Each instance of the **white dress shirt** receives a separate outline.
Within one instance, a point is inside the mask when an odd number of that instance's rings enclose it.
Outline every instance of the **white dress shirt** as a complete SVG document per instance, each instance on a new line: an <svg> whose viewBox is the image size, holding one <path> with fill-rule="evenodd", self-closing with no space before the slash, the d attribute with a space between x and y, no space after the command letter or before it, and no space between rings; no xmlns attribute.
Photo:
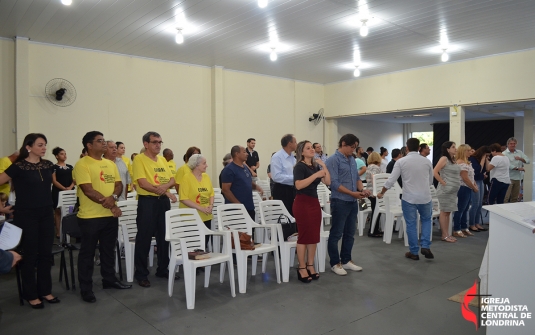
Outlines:
<svg viewBox="0 0 535 335"><path fill-rule="evenodd" d="M430 186L433 182L433 168L431 162L426 158L422 156L417 152L410 152L405 156L397 161L389 178L383 187L390 189L401 175L403 184L403 190L402 199L411 204L424 204L428 203L432 200L430 190Z"/></svg>
<svg viewBox="0 0 535 335"><path fill-rule="evenodd" d="M284 149L281 149L273 155L271 159L271 170L272 180L276 183L293 186L293 169L296 163L296 158L292 155L287 153Z"/></svg>

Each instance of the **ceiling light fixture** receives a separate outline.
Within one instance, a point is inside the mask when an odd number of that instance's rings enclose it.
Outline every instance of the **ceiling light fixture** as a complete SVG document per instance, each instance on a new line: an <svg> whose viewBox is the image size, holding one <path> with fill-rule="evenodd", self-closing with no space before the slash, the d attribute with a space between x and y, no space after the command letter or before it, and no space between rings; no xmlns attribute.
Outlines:
<svg viewBox="0 0 535 335"><path fill-rule="evenodd" d="M66 6L68 6L72 4L72 0L61 0L61 3Z"/></svg>
<svg viewBox="0 0 535 335"><path fill-rule="evenodd" d="M369 31L369 29L367 25L367 19L362 19L361 21L360 34L362 37L366 37L368 35Z"/></svg>
<svg viewBox="0 0 535 335"><path fill-rule="evenodd" d="M268 4L268 0L258 0L258 6L261 8L265 8Z"/></svg>
<svg viewBox="0 0 535 335"><path fill-rule="evenodd" d="M182 32L182 28L177 28L176 27L177 31L175 38L175 42L178 44L182 44L184 41L184 37Z"/></svg>
<svg viewBox="0 0 535 335"><path fill-rule="evenodd" d="M353 73L354 77L359 77L361 74L360 70L358 65L355 65L355 69Z"/></svg>
<svg viewBox="0 0 535 335"><path fill-rule="evenodd" d="M442 62L447 62L449 60L449 56L447 52L447 49L443 49L443 51L441 57Z"/></svg>
<svg viewBox="0 0 535 335"><path fill-rule="evenodd" d="M270 59L272 61L276 61L278 58L278 56L275 50L275 48L271 48Z"/></svg>

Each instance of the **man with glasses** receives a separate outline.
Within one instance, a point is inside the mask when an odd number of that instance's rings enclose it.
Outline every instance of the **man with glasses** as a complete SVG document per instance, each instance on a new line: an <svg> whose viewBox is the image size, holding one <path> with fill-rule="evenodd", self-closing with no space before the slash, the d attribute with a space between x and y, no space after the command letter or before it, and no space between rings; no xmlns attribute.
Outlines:
<svg viewBox="0 0 535 335"><path fill-rule="evenodd" d="M77 216L82 238L78 261L78 276L82 299L87 302L92 303L96 301L92 288L92 279L96 246L99 244L103 288L129 289L132 285L125 285L118 280L115 275L115 254L114 250L118 232L118 219L122 214L121 210L117 207L116 202L122 192L123 186L117 167L113 162L101 157L107 150L107 144L101 132L91 131L84 136L82 142L87 151L88 155L80 159L74 167L73 176L78 186L77 194L80 202L80 208Z"/></svg>
<svg viewBox="0 0 535 335"><path fill-rule="evenodd" d="M327 159L326 165L331 177L331 205L332 225L328 241L328 251L330 259L331 270L338 275L342 276L347 274L346 270L361 271L362 267L356 265L352 260L351 253L354 242L354 237L356 230L356 223L358 211L358 200L370 196L369 191L365 190L358 174L357 166L352 154L356 149L359 144L359 140L354 134L346 134L339 139L339 148L332 156ZM338 241L342 238L341 252L338 251Z"/></svg>
<svg viewBox="0 0 535 335"><path fill-rule="evenodd" d="M147 260L153 236L156 236L158 264L155 276L162 278L168 278L169 274L168 266L169 262L169 244L165 239L165 212L170 209L170 198L173 203L177 201L176 196L167 190L175 185L175 180L170 170L168 163L164 157L158 156L163 143L160 135L155 132L147 132L142 139L145 151L135 157L132 166L134 179L137 183L138 203L136 223L138 231L136 237L134 260L135 268L134 277L142 287L150 287L149 274ZM177 274L174 279L178 279Z"/></svg>

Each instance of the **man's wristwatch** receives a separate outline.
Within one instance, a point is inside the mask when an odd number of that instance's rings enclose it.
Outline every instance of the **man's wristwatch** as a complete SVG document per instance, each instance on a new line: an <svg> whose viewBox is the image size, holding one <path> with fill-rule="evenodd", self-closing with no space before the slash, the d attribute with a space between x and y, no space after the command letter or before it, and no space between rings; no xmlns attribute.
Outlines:
<svg viewBox="0 0 535 335"><path fill-rule="evenodd" d="M116 194L112 194L113 199L116 201L118 200L118 196Z"/></svg>

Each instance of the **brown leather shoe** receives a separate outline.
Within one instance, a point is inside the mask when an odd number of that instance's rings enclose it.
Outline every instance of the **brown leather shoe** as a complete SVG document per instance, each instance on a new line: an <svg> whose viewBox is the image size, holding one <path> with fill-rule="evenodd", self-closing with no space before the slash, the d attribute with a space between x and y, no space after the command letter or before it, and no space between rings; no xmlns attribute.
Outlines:
<svg viewBox="0 0 535 335"><path fill-rule="evenodd" d="M405 257L413 260L419 260L419 256L417 255L415 255L409 252L406 252L405 255Z"/></svg>
<svg viewBox="0 0 535 335"><path fill-rule="evenodd" d="M147 288L151 286L150 281L145 279L146 280L139 280L138 283L141 287L143 287Z"/></svg>
<svg viewBox="0 0 535 335"><path fill-rule="evenodd" d="M421 248L421 254L425 256L426 259L434 259L434 256L430 249L426 248Z"/></svg>

